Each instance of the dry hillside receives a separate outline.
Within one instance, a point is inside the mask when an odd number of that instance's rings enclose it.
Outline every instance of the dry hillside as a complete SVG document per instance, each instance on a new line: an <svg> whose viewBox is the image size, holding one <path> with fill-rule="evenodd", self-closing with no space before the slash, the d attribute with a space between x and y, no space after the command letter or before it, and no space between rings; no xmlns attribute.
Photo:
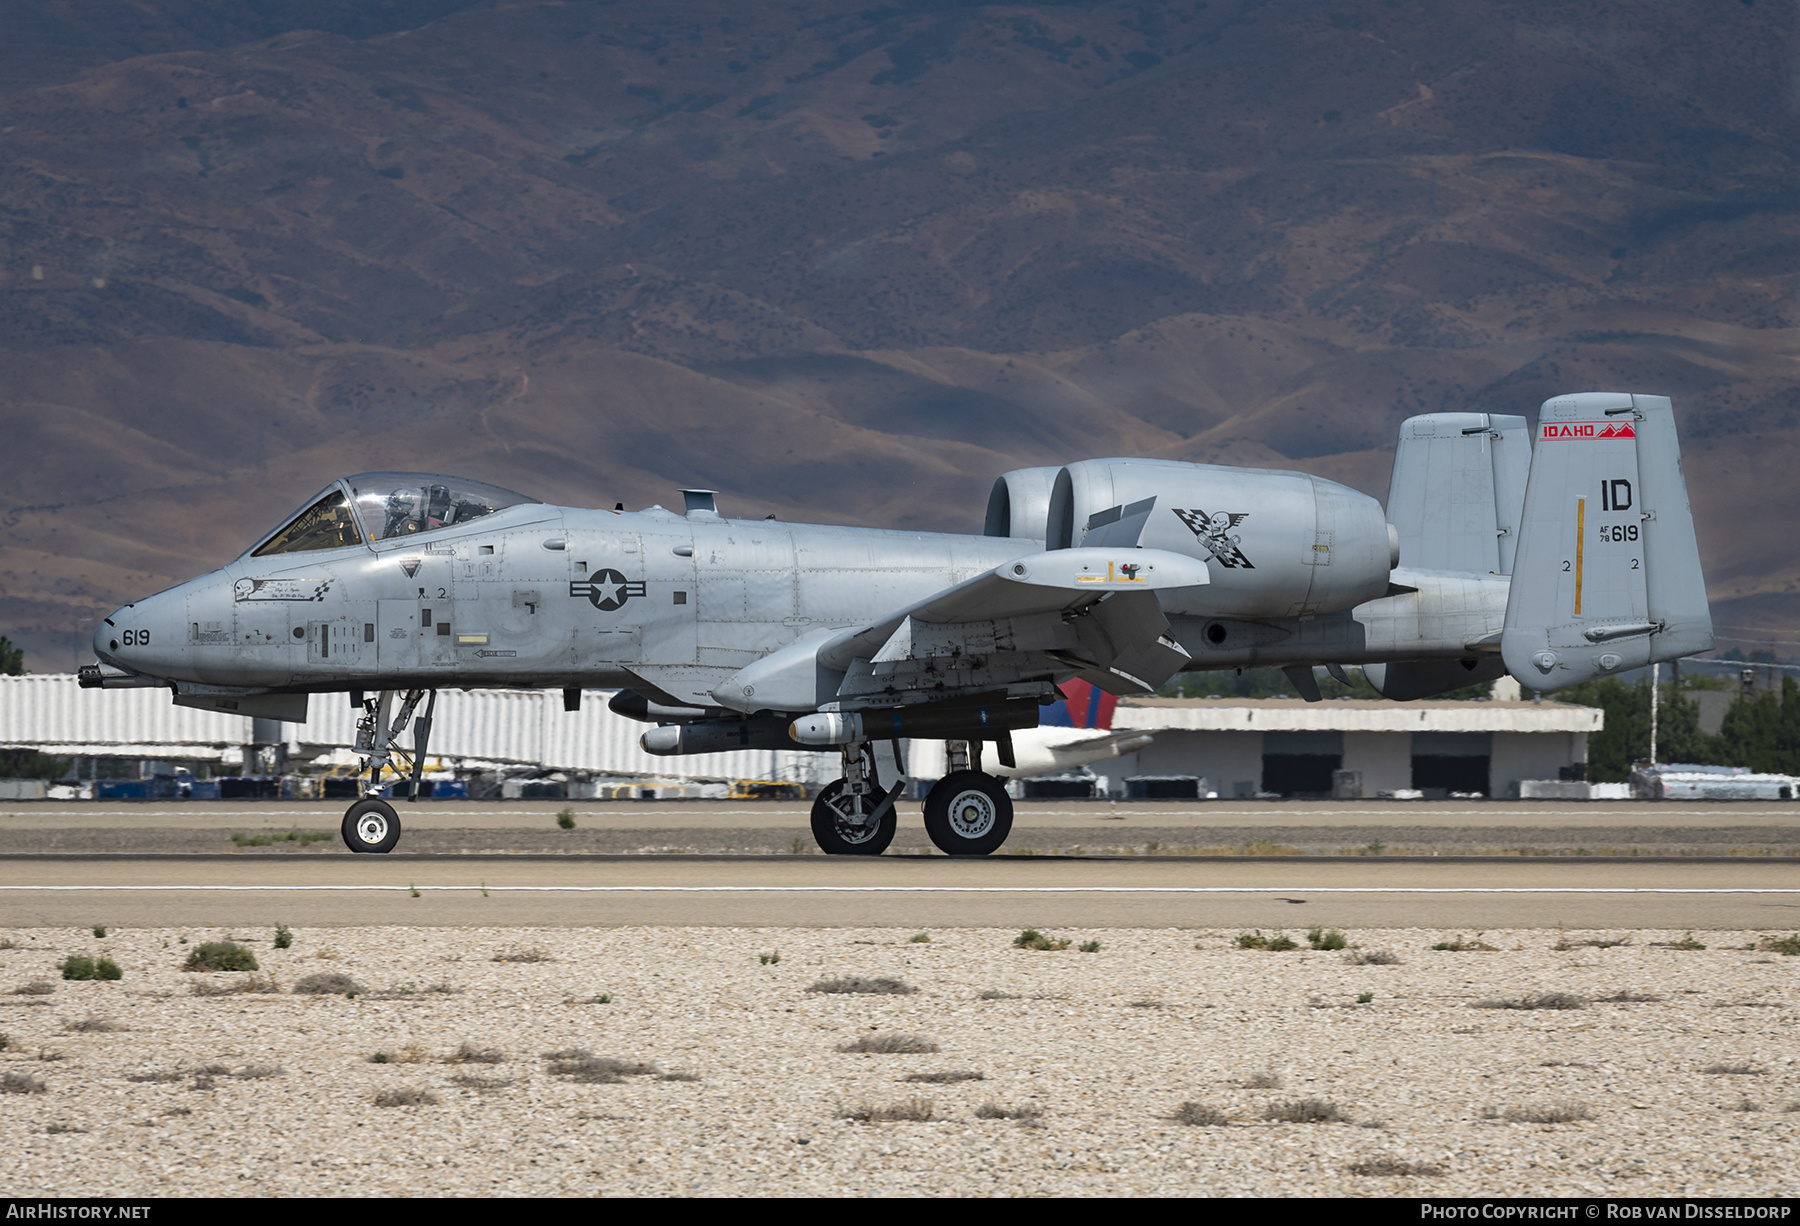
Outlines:
<svg viewBox="0 0 1800 1226"><path fill-rule="evenodd" d="M1 491L0 624L40 671L71 666L82 618L220 563L334 474L384 467L457 471L577 505L666 502L677 485L717 486L729 512L951 529L976 526L993 475L1019 465L1125 453L1307 469L1383 494L1394 428L1411 412L1467 408L1528 413L1554 392L1614 386L1675 396L1722 641L1792 653L1800 634L1800 547L1785 529L1800 408L1793 370L1800 221L1793 3L1454 3L828 4L175 2L10 0L0 52L0 416L11 444Z"/></svg>

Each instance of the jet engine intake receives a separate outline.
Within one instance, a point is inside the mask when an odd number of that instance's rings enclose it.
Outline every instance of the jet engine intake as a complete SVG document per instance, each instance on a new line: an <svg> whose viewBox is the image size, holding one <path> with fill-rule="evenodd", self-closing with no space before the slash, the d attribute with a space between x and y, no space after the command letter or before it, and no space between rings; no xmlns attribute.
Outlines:
<svg viewBox="0 0 1800 1226"><path fill-rule="evenodd" d="M983 534L987 536L1041 542L1045 540L1047 516L1051 494L1059 469L1051 466L1010 471L1002 474L995 482L990 495Z"/></svg>

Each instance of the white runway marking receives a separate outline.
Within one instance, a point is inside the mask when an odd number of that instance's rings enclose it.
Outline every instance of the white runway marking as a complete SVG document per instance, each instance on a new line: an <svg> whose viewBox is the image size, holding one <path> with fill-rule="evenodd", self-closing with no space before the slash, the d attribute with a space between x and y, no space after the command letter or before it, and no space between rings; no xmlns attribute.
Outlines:
<svg viewBox="0 0 1800 1226"><path fill-rule="evenodd" d="M485 893L776 893L809 894L850 893L1055 894L1613 894L1800 894L1800 889L1761 887L1688 888L1666 887L1365 887L1281 886L1199 887L1139 886L772 886L738 885L704 886L648 885L581 886L386 885L0 885L0 891L73 892L410 892L479 891Z"/></svg>

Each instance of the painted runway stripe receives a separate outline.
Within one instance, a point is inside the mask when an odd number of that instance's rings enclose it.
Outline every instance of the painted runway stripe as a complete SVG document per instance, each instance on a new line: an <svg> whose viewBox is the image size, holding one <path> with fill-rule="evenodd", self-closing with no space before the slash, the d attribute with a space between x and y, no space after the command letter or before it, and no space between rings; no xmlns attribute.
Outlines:
<svg viewBox="0 0 1800 1226"><path fill-rule="evenodd" d="M1495 825L1506 825L1518 817L1554 817L1567 822L1573 812L1569 809L1498 807L1490 810L1425 808L1408 802L1373 804L1366 808L1249 807L1227 802L1208 802L1151 809L1094 809L1095 821L1110 817L1237 816L1261 818L1260 824L1279 825L1276 816L1330 816L1350 819L1394 815L1467 817L1473 814L1493 813ZM731 816L765 816L809 813L805 804L771 803L757 807L696 809L684 814L687 802L589 802L578 800L565 802L591 817L669 817L679 814L698 819ZM214 802L170 803L167 810L141 804L110 809L102 802L69 802L85 808L66 812L70 818L125 817L144 820L166 810L225 817L313 817L329 821L334 810L320 808L294 809L215 807ZM421 821L450 819L461 813L475 817L510 816L547 817L548 809L491 808L478 802L437 802L444 807L400 811ZM1658 803L1656 816L1716 816L1720 811L1719 801L1691 808ZM52 811L42 807L26 809L0 807L0 817L36 817ZM1034 807L1019 810L1025 815L1087 816L1077 809L1041 809ZM1606 802L1591 802L1597 815L1618 812ZM1622 801L1615 804L1645 803Z"/></svg>
<svg viewBox="0 0 1800 1226"><path fill-rule="evenodd" d="M0 885L0 892L416 892L478 891L485 893L778 893L801 894L862 893L1039 894L1601 894L1609 895L1650 894L1800 894L1800 888L1750 887L1392 887L1253 886L1193 887L1153 886L787 886L729 885L707 886L639 885L580 886L576 885L517 886L483 885L357 885Z"/></svg>

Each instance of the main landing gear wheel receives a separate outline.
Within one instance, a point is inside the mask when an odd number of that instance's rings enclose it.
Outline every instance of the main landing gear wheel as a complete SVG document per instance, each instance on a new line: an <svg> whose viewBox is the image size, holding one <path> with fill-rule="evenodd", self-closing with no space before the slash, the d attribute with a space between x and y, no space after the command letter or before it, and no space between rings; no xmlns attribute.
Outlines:
<svg viewBox="0 0 1800 1226"><path fill-rule="evenodd" d="M924 818L927 834L937 847L949 856L974 856L991 854L1003 845L1010 833L1013 815L1012 802L1001 783L993 777L973 770L952 772L932 787L924 803Z"/></svg>
<svg viewBox="0 0 1800 1226"><path fill-rule="evenodd" d="M401 824L396 812L386 801L369 797L350 806L342 822L341 833L344 842L352 853L383 854L391 851L401 837Z"/></svg>
<svg viewBox="0 0 1800 1226"><path fill-rule="evenodd" d="M872 813L883 801L885 794L877 789L859 797L847 794L845 780L839 779L826 786L814 800L811 811L811 824L816 842L826 854L845 855L879 855L886 850L896 833L897 819L893 805L888 805L879 820L856 822L852 818Z"/></svg>

